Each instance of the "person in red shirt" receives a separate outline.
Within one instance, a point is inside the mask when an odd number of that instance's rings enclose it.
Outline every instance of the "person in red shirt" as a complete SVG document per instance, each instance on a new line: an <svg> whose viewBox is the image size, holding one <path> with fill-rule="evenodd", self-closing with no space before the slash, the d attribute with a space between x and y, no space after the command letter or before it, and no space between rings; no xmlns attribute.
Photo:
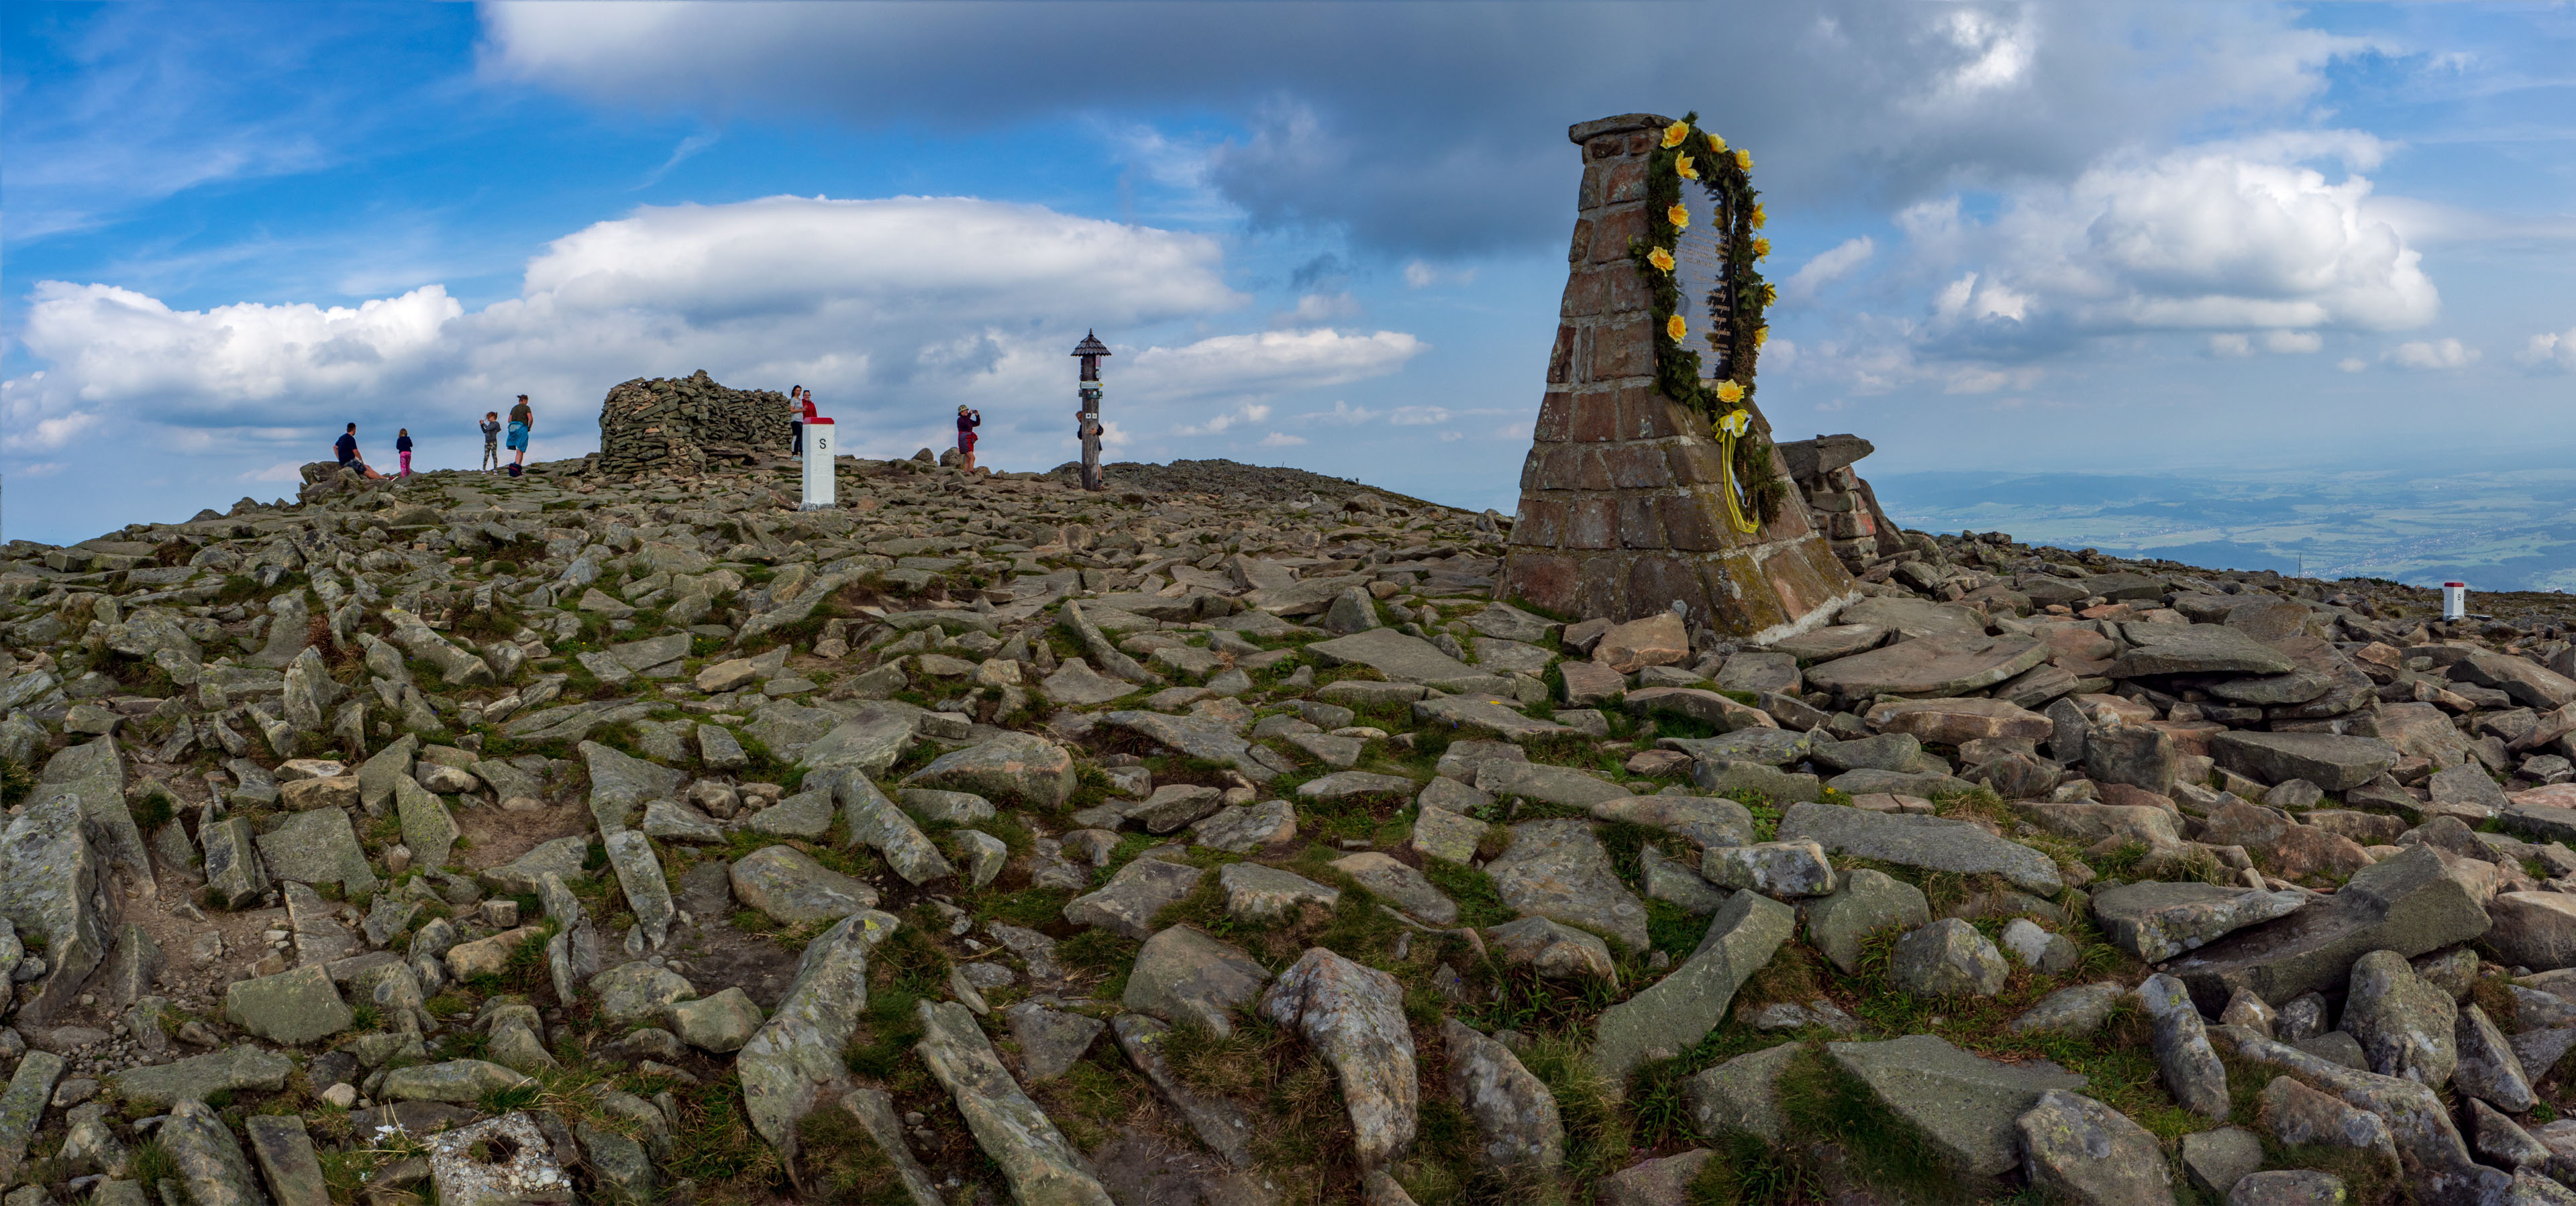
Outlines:
<svg viewBox="0 0 2576 1206"><path fill-rule="evenodd" d="M982 420L979 412L964 406L959 406L956 421L958 447L961 453L961 470L970 474L976 471L975 445L978 437L975 429L980 426Z"/></svg>

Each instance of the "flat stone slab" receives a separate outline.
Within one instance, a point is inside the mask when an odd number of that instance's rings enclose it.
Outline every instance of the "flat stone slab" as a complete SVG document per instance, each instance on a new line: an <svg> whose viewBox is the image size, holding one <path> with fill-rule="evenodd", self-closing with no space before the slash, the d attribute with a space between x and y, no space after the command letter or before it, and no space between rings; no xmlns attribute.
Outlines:
<svg viewBox="0 0 2576 1206"><path fill-rule="evenodd" d="M872 909L880 897L871 885L829 869L789 845L766 847L735 861L727 871L734 897L785 926L830 921Z"/></svg>
<svg viewBox="0 0 2576 1206"><path fill-rule="evenodd" d="M1505 904L1524 916L1542 916L1617 939L1636 952L1649 946L1645 907L1617 877L1588 820L1554 819L1514 825L1511 846L1486 866Z"/></svg>
<svg viewBox="0 0 2576 1206"><path fill-rule="evenodd" d="M1563 625L1501 603L1491 603L1484 609L1467 617L1465 623L1483 636L1519 642L1534 642L1543 640L1562 629Z"/></svg>
<svg viewBox="0 0 2576 1206"><path fill-rule="evenodd" d="M1847 606L1836 619L1839 626L1868 625L1894 632L1901 641L1937 637L1976 637L1986 634L1986 617L1976 609L1965 605L1910 598L1864 597Z"/></svg>
<svg viewBox="0 0 2576 1206"><path fill-rule="evenodd" d="M1056 673L1039 682L1039 692L1051 702L1065 706L1091 706L1115 700L1137 690L1137 685L1097 673L1082 658L1066 659Z"/></svg>
<svg viewBox="0 0 2576 1206"><path fill-rule="evenodd" d="M1774 642L1766 648L1796 657L1802 662L1830 661L1868 651L1886 640L1892 629L1876 624L1845 622ZM1981 624L1976 631L1982 632Z"/></svg>
<svg viewBox="0 0 2576 1206"><path fill-rule="evenodd" d="M1147 940L1137 956L1121 1001L1125 1007L1175 1024L1195 1023L1221 1036L1231 1034L1236 1010L1250 1006L1270 979L1269 972L1242 950L1185 925L1169 927Z"/></svg>
<svg viewBox="0 0 2576 1206"><path fill-rule="evenodd" d="M1418 721L1448 724L1456 728L1488 733L1516 743L1523 743L1532 739L1579 735L1580 731L1567 726L1532 719L1518 711L1516 703L1487 696L1434 696L1412 704L1413 717Z"/></svg>
<svg viewBox="0 0 2576 1206"><path fill-rule="evenodd" d="M1827 1043L1827 1053L1843 1070L1860 1079L1885 1107L1909 1123L1958 1171L1976 1177L1996 1177L2021 1163L2021 1143L2014 1124L2048 1091L2080 1091L2087 1080L2042 1059L2011 1065L1972 1055L1932 1035L1912 1035L1890 1041Z"/></svg>
<svg viewBox="0 0 2576 1206"><path fill-rule="evenodd" d="M2238 930L2168 964L2169 972L2181 979L2202 1011L2215 1017L2238 988L2248 989L2276 1007L2310 991L2341 991L2353 961L2374 950L2389 949L2409 958L2484 935L2492 923L2474 888L2449 874L2432 847L2416 846L2362 869L2332 896L2275 921Z"/></svg>
<svg viewBox="0 0 2576 1206"><path fill-rule="evenodd" d="M1783 729L1758 727L1744 729L1708 738L1664 738L1655 742L1658 748L1679 751L1698 761L1758 763L1778 767L1804 759L1810 754L1814 741L1808 734Z"/></svg>
<svg viewBox="0 0 2576 1206"><path fill-rule="evenodd" d="M2306 894L2292 891L2266 892L2189 882L2161 882L2147 881L2103 890L2092 896L2092 907L2109 941L2152 964L2202 946L2236 930L2296 912L2308 899Z"/></svg>
<svg viewBox="0 0 2576 1206"><path fill-rule="evenodd" d="M2133 647L2116 658L2106 674L2114 679L2176 674L2226 674L2257 675L2286 674L2297 667L2287 655L2233 627L2221 624L2126 624L2122 630Z"/></svg>
<svg viewBox="0 0 2576 1206"><path fill-rule="evenodd" d="M295 1062L285 1054L253 1046L238 1046L166 1064L137 1067L113 1074L110 1081L124 1101L149 1108L164 1108L179 1100L200 1100L217 1091L275 1091L282 1088L286 1077L295 1070Z"/></svg>
<svg viewBox="0 0 2576 1206"><path fill-rule="evenodd" d="M1428 683L1477 675L1480 671L1446 654L1427 641L1394 629L1378 628L1308 645L1304 652L1328 668L1349 663L1370 667L1394 681Z"/></svg>
<svg viewBox="0 0 2576 1206"><path fill-rule="evenodd" d="M2022 636L1931 636L1906 641L1810 667L1805 676L1808 687L1855 699L1890 694L1921 698L1954 696L1995 685L2045 662L2051 650L2045 643Z"/></svg>
<svg viewBox="0 0 2576 1206"><path fill-rule="evenodd" d="M1724 1017L1735 991L1769 961L1796 930L1796 913L1788 906L1751 892L1738 892L1717 909L1697 950L1670 974L1628 1000L1610 1007L1598 1017L1591 1057L1596 1068L1611 1084L1622 1085L1650 1048L1686 1051L1707 1035Z"/></svg>
<svg viewBox="0 0 2576 1206"><path fill-rule="evenodd" d="M1815 840L1831 852L1938 871L1999 874L2025 890L2053 897L2065 884L2053 860L2036 849L1994 836L1972 823L1926 816L1872 812L1844 806L1802 802L1791 807L1779 823L1777 841Z"/></svg>
<svg viewBox="0 0 2576 1206"><path fill-rule="evenodd" d="M277 828L255 838L262 860L273 879L309 884L338 883L352 896L374 892L379 884L355 836L347 813L336 808L296 814L279 824Z"/></svg>
<svg viewBox="0 0 2576 1206"><path fill-rule="evenodd" d="M1197 716L1174 716L1148 711L1119 710L1100 714L1101 723L1131 731L1189 756L1236 768L1258 783L1276 777L1276 772L1251 758L1247 741L1229 725Z"/></svg>
<svg viewBox="0 0 2576 1206"><path fill-rule="evenodd" d="M2371 738L2323 733L2228 731L2211 738L2210 753L2220 767L2272 785L2292 779L2304 779L2329 792L2341 792L2356 788L2393 767L2401 755L2395 747Z"/></svg>
<svg viewBox="0 0 2576 1206"><path fill-rule="evenodd" d="M1497 798L1516 796L1574 808L1590 808L1600 802L1626 798L1631 794L1626 787L1573 768L1546 764L1490 760L1477 764L1475 789Z"/></svg>
<svg viewBox="0 0 2576 1206"><path fill-rule="evenodd" d="M1410 778L1357 771L1340 771L1318 777L1299 786L1297 793L1301 798L1335 800L1353 796L1375 794L1390 794L1410 797L1416 792L1416 784Z"/></svg>
<svg viewBox="0 0 2576 1206"><path fill-rule="evenodd" d="M1066 920L1078 926L1103 928L1141 942L1154 936L1153 918L1162 908L1189 895L1203 873L1201 869L1156 858L1138 858L1124 866L1104 887L1068 902L1062 911Z"/></svg>

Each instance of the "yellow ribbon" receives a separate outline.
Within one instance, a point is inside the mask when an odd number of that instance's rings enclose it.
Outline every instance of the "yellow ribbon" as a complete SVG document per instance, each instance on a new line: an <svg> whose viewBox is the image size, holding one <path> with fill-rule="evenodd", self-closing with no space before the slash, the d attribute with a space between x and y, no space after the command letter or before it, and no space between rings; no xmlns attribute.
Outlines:
<svg viewBox="0 0 2576 1206"><path fill-rule="evenodd" d="M1713 423L1721 448L1722 493L1725 499L1730 525L1739 533L1752 534L1760 525L1745 514L1734 477L1733 457L1737 441L1750 431L1751 414L1739 407Z"/></svg>

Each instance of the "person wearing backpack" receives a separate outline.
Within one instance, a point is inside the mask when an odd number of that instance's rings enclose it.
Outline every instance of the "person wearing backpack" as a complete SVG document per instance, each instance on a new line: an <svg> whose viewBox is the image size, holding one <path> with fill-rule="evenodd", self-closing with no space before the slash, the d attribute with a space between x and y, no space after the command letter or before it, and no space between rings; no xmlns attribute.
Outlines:
<svg viewBox="0 0 2576 1206"><path fill-rule="evenodd" d="M527 395L519 395L517 402L509 413L507 446L515 451L515 457L509 468L509 475L515 478L522 475L533 422L533 414Z"/></svg>

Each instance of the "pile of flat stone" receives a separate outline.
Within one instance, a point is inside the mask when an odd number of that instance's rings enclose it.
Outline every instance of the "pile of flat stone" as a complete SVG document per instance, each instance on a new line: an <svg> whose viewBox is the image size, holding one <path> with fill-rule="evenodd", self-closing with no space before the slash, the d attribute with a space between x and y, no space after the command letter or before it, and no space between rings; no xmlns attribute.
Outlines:
<svg viewBox="0 0 2576 1206"><path fill-rule="evenodd" d="M702 369L687 378L635 378L611 388L600 413L601 452L596 463L600 472L621 477L650 472L688 474L702 473L711 458L745 464L787 453L791 445L791 412L788 397L780 391L731 389L718 384Z"/></svg>

